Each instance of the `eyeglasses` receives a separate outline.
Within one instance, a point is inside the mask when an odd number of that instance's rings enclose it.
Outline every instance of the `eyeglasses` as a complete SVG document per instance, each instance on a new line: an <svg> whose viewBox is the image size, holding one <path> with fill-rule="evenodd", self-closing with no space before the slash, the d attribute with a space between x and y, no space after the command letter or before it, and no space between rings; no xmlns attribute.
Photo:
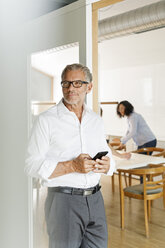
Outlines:
<svg viewBox="0 0 165 248"><path fill-rule="evenodd" d="M88 84L88 82L79 80L75 80L77 81L62 81L61 84L62 88L69 88L72 83L73 87L78 88L82 87L83 84Z"/></svg>

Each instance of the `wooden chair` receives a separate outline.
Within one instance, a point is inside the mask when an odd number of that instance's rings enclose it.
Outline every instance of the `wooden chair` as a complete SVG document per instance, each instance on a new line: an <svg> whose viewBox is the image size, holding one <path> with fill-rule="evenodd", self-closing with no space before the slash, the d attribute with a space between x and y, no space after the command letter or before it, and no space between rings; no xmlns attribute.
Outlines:
<svg viewBox="0 0 165 248"><path fill-rule="evenodd" d="M112 147L116 150L122 150L126 151L126 145L123 145L125 146L121 149L119 148L120 142L111 142L109 143L110 149ZM114 194L115 190L115 178L114 173L111 178L112 178L112 191ZM127 184L126 175L124 175L126 186Z"/></svg>
<svg viewBox="0 0 165 248"><path fill-rule="evenodd" d="M150 153L151 152L157 152L152 154L151 155L152 156L160 157L165 157L165 150L164 148L152 147L145 147L147 148L142 148L131 152L134 153L147 153L143 155L150 155ZM129 175L129 184L131 187L131 175Z"/></svg>
<svg viewBox="0 0 165 248"><path fill-rule="evenodd" d="M153 155L151 156L160 157L161 156L165 158L165 148L164 151L161 152Z"/></svg>
<svg viewBox="0 0 165 248"><path fill-rule="evenodd" d="M124 169L118 169L119 175L120 195L120 206L121 224L121 228L124 229L124 196L131 198L139 199L144 201L144 213L145 221L146 237L149 237L149 233L148 222L150 220L151 208L151 200L154 200L161 197L163 198L164 208L165 206L165 166L161 165L148 165L148 168L142 169L143 168L137 169L126 170ZM135 175L142 176L143 178L143 184L140 184L132 186L127 187L123 189L122 182L122 173L126 173L125 172L132 174L130 175ZM157 175L160 174L163 176L161 180L157 181L153 181L152 178L153 176ZM151 175L151 180L146 181L146 178L150 178Z"/></svg>
<svg viewBox="0 0 165 248"><path fill-rule="evenodd" d="M147 148L142 148L135 151L131 151L134 153L145 153L146 155L150 155L151 152L156 152L158 153L151 155L154 156L164 156L165 158L165 149L156 147L145 147Z"/></svg>

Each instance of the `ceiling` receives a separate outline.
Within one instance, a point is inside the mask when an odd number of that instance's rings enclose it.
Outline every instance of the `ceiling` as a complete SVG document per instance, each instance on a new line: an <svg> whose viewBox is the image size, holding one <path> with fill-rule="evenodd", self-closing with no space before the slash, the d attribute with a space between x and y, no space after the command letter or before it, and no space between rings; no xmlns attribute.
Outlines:
<svg viewBox="0 0 165 248"><path fill-rule="evenodd" d="M46 0L47 4L49 5L53 5L54 6L54 10L65 6L66 5L70 4L78 0Z"/></svg>
<svg viewBox="0 0 165 248"><path fill-rule="evenodd" d="M55 10L63 7L76 1L78 0L0 0L0 17L2 21L5 25L12 25L17 24L31 20L43 15L44 15Z"/></svg>
<svg viewBox="0 0 165 248"><path fill-rule="evenodd" d="M134 9L140 8L144 6L149 5L153 3L159 2L161 0L125 0L120 2L106 7L99 10L99 20L101 20L110 17L114 16L130 11Z"/></svg>
<svg viewBox="0 0 165 248"><path fill-rule="evenodd" d="M0 0L0 17L2 21L0 22L10 27L15 24L25 22L36 18L63 7L74 2L79 0ZM99 13L99 20L112 16L146 5L154 2L161 1L159 0L125 0L123 1L118 3L107 7L100 10Z"/></svg>

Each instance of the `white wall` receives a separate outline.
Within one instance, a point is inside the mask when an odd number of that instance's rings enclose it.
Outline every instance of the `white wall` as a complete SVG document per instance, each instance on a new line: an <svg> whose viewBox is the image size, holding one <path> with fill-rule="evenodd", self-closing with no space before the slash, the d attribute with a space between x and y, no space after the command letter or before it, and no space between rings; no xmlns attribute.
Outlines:
<svg viewBox="0 0 165 248"><path fill-rule="evenodd" d="M134 105L135 109L138 113L141 113L159 140L165 140L165 134L164 130L165 122L165 96L164 98L165 86L164 82L165 74L165 51L164 47L165 41L165 28L160 29L135 35L118 38L103 42L99 45L100 71L100 101L117 101L128 100ZM125 133L127 126L124 120L120 120L117 118L115 108L109 105L104 107L104 119L107 133L115 135L122 135Z"/></svg>
<svg viewBox="0 0 165 248"><path fill-rule="evenodd" d="M50 101L51 99L51 95L52 85L51 85L53 78L50 76L46 75L39 71L33 68L31 68L31 100L34 101Z"/></svg>
<svg viewBox="0 0 165 248"><path fill-rule="evenodd" d="M89 65L88 57L90 57L88 46L86 42L86 12L85 1L79 1L62 9L31 22L17 26L5 25L0 24L2 37L0 40L0 95L0 114L1 118L0 125L0 149L1 153L0 158L1 171L0 176L0 218L1 222L0 227L0 247L7 248L15 248L19 247L24 248L28 248L28 180L24 172L24 156L28 133L28 115L30 111L26 106L30 106L28 99L28 82L30 67L30 55L35 52L55 47L67 43L78 41L80 45L80 62L85 63ZM87 10L90 10L88 5Z"/></svg>
<svg viewBox="0 0 165 248"><path fill-rule="evenodd" d="M53 100L57 103L61 100L62 96L61 83L61 73L64 68L66 65L79 62L79 47L78 45L76 46L67 48L62 50L56 51L51 52L51 51L34 54L32 56L31 62L34 67L48 74L53 76L54 78L53 94L54 98ZM41 101L44 94L42 89L40 94L41 98ZM34 84L37 88L37 85L32 79L32 87ZM33 92L33 89L30 90Z"/></svg>

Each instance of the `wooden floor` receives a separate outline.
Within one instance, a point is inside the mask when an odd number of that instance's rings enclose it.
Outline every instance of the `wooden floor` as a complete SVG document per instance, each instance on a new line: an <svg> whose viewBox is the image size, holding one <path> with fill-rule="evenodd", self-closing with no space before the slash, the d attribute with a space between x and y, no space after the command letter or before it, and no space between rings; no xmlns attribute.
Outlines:
<svg viewBox="0 0 165 248"><path fill-rule="evenodd" d="M163 207L163 203L162 199L158 199L154 201L151 211L151 221L149 224L149 233L150 237L147 239L145 236L144 215L143 202L142 200L131 199L125 198L125 229L123 230L120 229L120 203L119 194L118 177L119 176L115 175L115 192L113 195L111 188L111 177L107 176L102 176L101 181L103 197L104 199L109 233L108 248L136 248L134 247L141 248L165 248L165 210ZM133 184L138 183L138 181L134 180Z"/></svg>
<svg viewBox="0 0 165 248"><path fill-rule="evenodd" d="M149 225L149 229L150 237L147 239L145 236L144 215L143 208L143 201L139 200L125 198L125 229L123 230L120 229L120 203L119 194L118 177L119 176L115 175L115 192L113 195L111 188L111 176L102 176L101 181L102 189L105 205L108 227L109 235L108 248L165 248L165 211L163 207L163 203L161 199L156 200L154 201L151 213L151 221ZM48 238L47 234L45 221L44 216L44 204L47 193L47 189L41 187L37 198L37 192L34 188L34 203L33 216L34 224L33 228L34 242L34 248L48 248ZM134 184L138 182L137 180L134 180Z"/></svg>

